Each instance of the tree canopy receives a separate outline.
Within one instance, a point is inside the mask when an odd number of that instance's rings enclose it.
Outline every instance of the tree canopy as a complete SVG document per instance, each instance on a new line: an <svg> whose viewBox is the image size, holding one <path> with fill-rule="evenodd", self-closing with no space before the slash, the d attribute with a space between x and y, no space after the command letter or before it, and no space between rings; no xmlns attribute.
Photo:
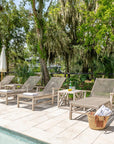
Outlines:
<svg viewBox="0 0 114 144"><path fill-rule="evenodd" d="M114 77L114 50L113 43L114 39L113 28L114 27L113 20L113 4L114 4L112 0L92 0L94 1L88 0L39 0L23 0L19 7L16 6L13 0L8 1L4 0L0 4L0 50L4 44L6 46L7 64L9 70L11 66L13 60L14 70L18 63L23 64L26 57L34 56L40 58L40 61L43 81L46 85L49 79L49 72L47 68L47 62L51 63L49 64L57 63L64 67L63 72L68 73L70 78L70 73L75 73L79 72L86 73L105 73L109 78L111 72ZM27 2L30 6L32 10L28 10L24 7Z"/></svg>

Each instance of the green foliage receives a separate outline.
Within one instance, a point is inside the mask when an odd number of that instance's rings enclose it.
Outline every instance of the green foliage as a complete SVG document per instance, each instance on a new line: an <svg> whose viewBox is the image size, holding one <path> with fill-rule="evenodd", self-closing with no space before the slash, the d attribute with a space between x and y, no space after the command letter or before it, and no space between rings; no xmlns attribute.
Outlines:
<svg viewBox="0 0 114 144"><path fill-rule="evenodd" d="M87 8L83 11L81 11L82 14L85 13L87 18L85 22L81 24L78 28L79 31L78 32L79 38L81 38L81 43L82 41L86 49L90 48L93 49L97 52L98 56L99 55L103 54L104 56L105 50L108 54L110 51L110 46L111 48L112 42L113 42L111 38L113 37L113 31L112 27L113 23L112 8L113 10L112 0L106 2L105 0L101 1L103 2L99 1L98 8L97 7L95 12L95 10L89 11L88 11L87 15L84 11L87 11ZM109 51L106 51L108 50L109 48Z"/></svg>
<svg viewBox="0 0 114 144"><path fill-rule="evenodd" d="M69 87L70 80L73 87L74 86L76 87L74 88L81 90L79 89L84 90L91 90L94 83L94 80L89 82L86 82L87 78L87 75L73 75L69 78L67 78L63 85L66 89L67 88Z"/></svg>
<svg viewBox="0 0 114 144"><path fill-rule="evenodd" d="M25 49L26 35L27 31L28 33L29 27L29 20L28 18L29 14L28 10L24 10L26 9L22 6L21 6L17 9L16 5L14 4L13 0L10 0L8 3L7 0L4 0L2 3L3 7L3 11L1 12L0 13L0 37L2 45L5 45L6 47L6 53L7 59L8 71L9 69L9 64L10 62L15 65L17 64L19 60L21 60L23 61L26 55Z"/></svg>
<svg viewBox="0 0 114 144"><path fill-rule="evenodd" d="M18 65L16 69L15 70L16 75L17 79L18 84L19 83L23 83L22 84L29 78L27 77L34 75L34 71L33 70L29 70L29 67L27 63L23 63L22 65Z"/></svg>
<svg viewBox="0 0 114 144"><path fill-rule="evenodd" d="M71 76L71 78L66 81L65 86L67 87L70 80L72 81L72 84L79 88L80 88L82 84L85 89L85 79L92 79L96 76L101 77L101 75L97 75L97 73L105 73L105 77L114 77L114 75L111 76L110 73L114 73L114 51L113 44L114 38L113 29L114 25L113 18L113 13L114 9L112 0L101 0L97 1L89 0L79 0L53 1L46 12L45 6L46 2L51 2L48 0L41 1L37 0L35 1L36 15L34 12L30 12L24 8L25 1L30 2L31 6L34 7L33 0L23 0L22 4L17 8L13 0L8 1L4 0L2 2L3 8L0 12L0 52L3 44L6 46L6 52L8 65L16 67L25 60L26 57L33 56L38 56L46 62L49 61L49 63L60 63L62 67L62 72L72 72L76 73L81 72L86 73L90 72L93 73L93 76L82 75L80 76ZM38 68L38 70L34 69L33 71L39 71L42 69ZM25 49L25 43L27 43L27 47ZM22 69L21 71L25 72L24 68Z"/></svg>
<svg viewBox="0 0 114 144"><path fill-rule="evenodd" d="M84 64L82 68L86 67L87 71L85 72L89 72L95 73L97 72L106 73L106 75L110 73L113 73L113 64L112 64L114 59L113 54L113 2L112 0L108 1L104 0L100 0L97 2L98 1L94 2L94 0L92 5L92 1L85 1L86 5L86 7L83 6L84 2L83 2L80 7L82 8L79 10L79 15L81 15L81 20L77 29L77 34L78 38L77 42L82 46L84 48L77 51L81 53L81 59L78 61Z"/></svg>

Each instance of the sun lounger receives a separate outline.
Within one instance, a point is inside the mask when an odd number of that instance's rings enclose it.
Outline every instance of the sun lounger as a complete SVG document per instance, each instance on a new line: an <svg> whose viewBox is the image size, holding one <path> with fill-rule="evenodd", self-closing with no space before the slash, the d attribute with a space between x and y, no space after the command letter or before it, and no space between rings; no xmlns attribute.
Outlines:
<svg viewBox="0 0 114 144"><path fill-rule="evenodd" d="M34 93L28 93L18 94L17 97L17 105L19 108L20 103L23 103L32 105L32 110L34 110L35 105L39 105L39 100L44 100L43 102L40 103L45 103L51 101L53 105L54 101L54 97L57 96L57 90L58 90L60 89L62 85L65 80L65 78L63 77L52 77L47 84L42 92ZM31 100L32 101L27 101L27 99ZM48 99L50 99L51 97L51 100L47 100ZM45 100L43 99L47 99Z"/></svg>
<svg viewBox="0 0 114 144"><path fill-rule="evenodd" d="M90 97L84 97L84 99L82 99L75 101L71 102L70 105L69 119L72 119L72 113L75 112L82 114L86 114L86 112L84 113L81 112L83 111L78 111L82 109L97 110L100 106L105 105L111 106L110 107L111 109L112 105L112 98L110 98L110 93L113 92L114 84L114 79L107 79L97 78L92 89Z"/></svg>
<svg viewBox="0 0 114 144"><path fill-rule="evenodd" d="M14 98L18 93L29 92L27 91L32 91L33 89L40 79L40 77L36 76L30 76L28 79L23 85L21 89L9 90L4 90L6 89L0 90L1 97L0 95L0 99L1 98L5 97L6 101L6 104L8 104L8 98L13 96Z"/></svg>

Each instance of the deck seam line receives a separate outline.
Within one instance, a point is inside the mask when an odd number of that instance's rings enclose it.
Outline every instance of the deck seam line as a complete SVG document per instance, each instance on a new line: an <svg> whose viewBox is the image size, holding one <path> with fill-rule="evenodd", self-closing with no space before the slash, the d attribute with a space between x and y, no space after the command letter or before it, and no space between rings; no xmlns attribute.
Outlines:
<svg viewBox="0 0 114 144"><path fill-rule="evenodd" d="M87 129L88 129L89 126L87 127L76 136L71 139L74 139L76 138L81 134Z"/></svg>

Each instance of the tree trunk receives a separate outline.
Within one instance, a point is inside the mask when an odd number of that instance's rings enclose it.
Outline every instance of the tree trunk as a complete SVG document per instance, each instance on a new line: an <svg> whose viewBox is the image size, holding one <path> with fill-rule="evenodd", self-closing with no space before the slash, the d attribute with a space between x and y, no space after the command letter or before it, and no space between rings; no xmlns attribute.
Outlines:
<svg viewBox="0 0 114 144"><path fill-rule="evenodd" d="M49 75L48 70L46 64L46 62L42 59L40 59L41 68L42 74L42 83L47 84L47 83L49 80Z"/></svg>
<svg viewBox="0 0 114 144"><path fill-rule="evenodd" d="M9 52L7 52L6 55L6 60L7 62L6 61L7 65L7 73L9 73ZM7 49L6 48L6 50L7 50Z"/></svg>
<svg viewBox="0 0 114 144"><path fill-rule="evenodd" d="M87 64L85 62L83 65L83 69L82 70L83 74L86 74L88 76L85 78L89 79L88 72L89 69Z"/></svg>
<svg viewBox="0 0 114 144"><path fill-rule="evenodd" d="M1 33L0 35L0 53L2 48L2 44Z"/></svg>
<svg viewBox="0 0 114 144"><path fill-rule="evenodd" d="M43 0L40 0L39 3L39 8L37 11L35 7L36 5L35 0L32 0L31 2L34 15L35 22L36 26L36 29L38 41L38 46L39 50L38 50L40 58L41 67L42 73L42 82L43 80L44 84L48 84L47 83L49 80L49 74L46 63L45 55L45 51L43 47L43 30L44 26L42 22L43 22Z"/></svg>
<svg viewBox="0 0 114 144"><path fill-rule="evenodd" d="M36 28L38 40L38 44L40 42L39 46L40 50L39 51L40 61L42 73L42 82L46 85L49 80L49 73L47 68L46 59L44 58L45 54L45 50L43 48L43 43L42 45L43 37L43 31L42 33L43 30L41 26L40 30L37 28Z"/></svg>
<svg viewBox="0 0 114 144"><path fill-rule="evenodd" d="M65 61L66 65L66 71L68 75L68 78L70 78L70 74L69 61L69 56L66 52L65 59L66 63Z"/></svg>
<svg viewBox="0 0 114 144"><path fill-rule="evenodd" d="M83 68L82 72L84 73L88 73L88 67L85 63L83 66Z"/></svg>

